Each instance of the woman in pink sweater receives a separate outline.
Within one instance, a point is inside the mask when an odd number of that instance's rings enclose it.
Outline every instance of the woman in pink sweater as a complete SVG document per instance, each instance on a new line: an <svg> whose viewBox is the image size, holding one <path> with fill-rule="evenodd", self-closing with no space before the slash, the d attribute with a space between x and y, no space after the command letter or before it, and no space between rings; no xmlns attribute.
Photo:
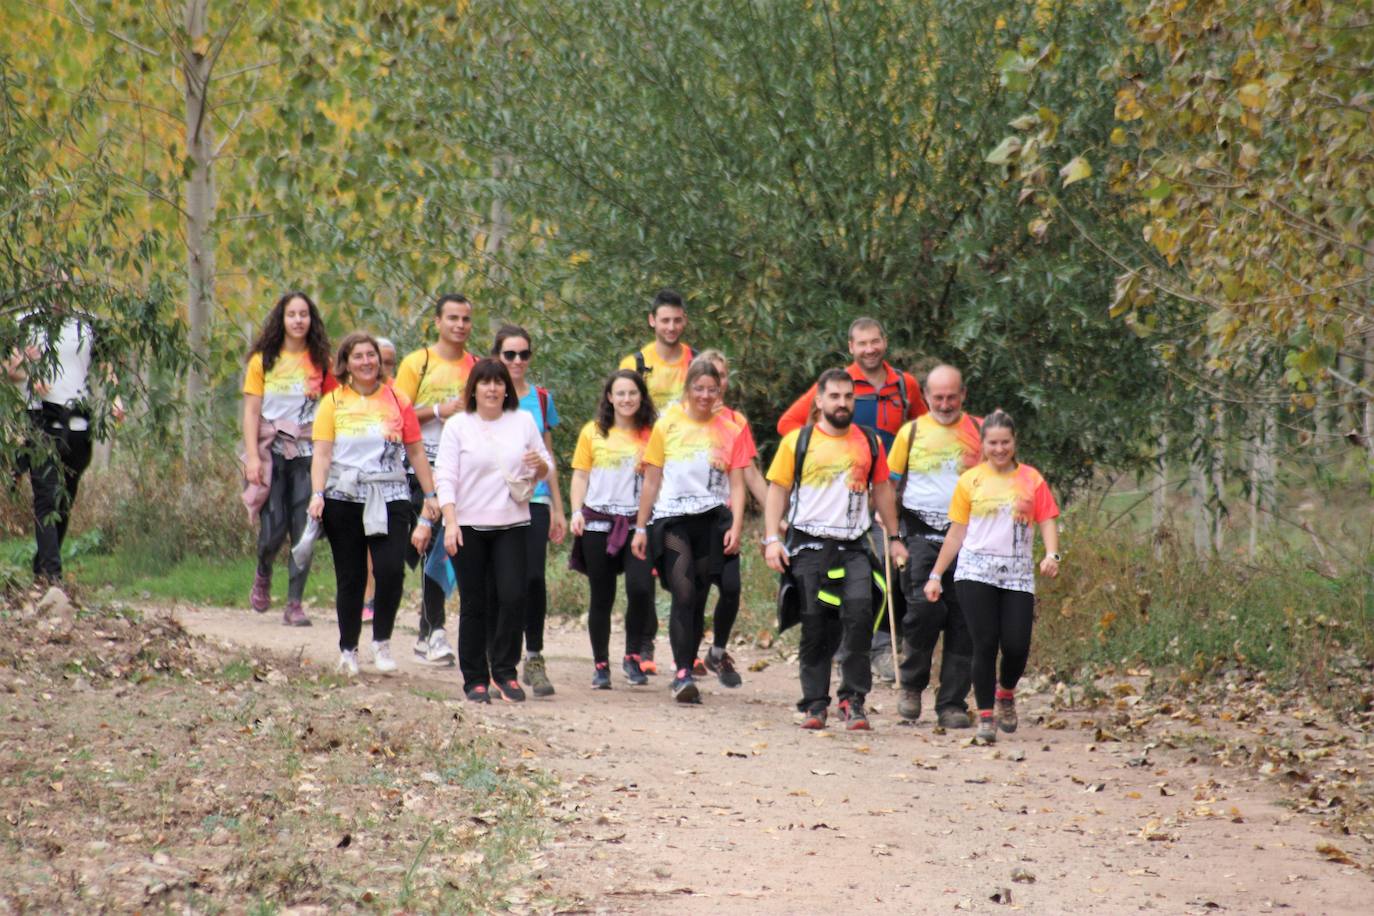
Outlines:
<svg viewBox="0 0 1374 916"><path fill-rule="evenodd" d="M521 646L525 592L526 531L530 523L529 500L536 482L548 473L550 458L533 418L519 409L519 399L507 369L499 360L488 358L477 362L469 375L463 397L465 409L445 421L435 462L435 480L445 528L443 545L453 559L460 593L458 660L468 700L490 703L489 685L493 681L504 700L521 702L526 698L516 676ZM495 607L487 596L494 590Z"/></svg>

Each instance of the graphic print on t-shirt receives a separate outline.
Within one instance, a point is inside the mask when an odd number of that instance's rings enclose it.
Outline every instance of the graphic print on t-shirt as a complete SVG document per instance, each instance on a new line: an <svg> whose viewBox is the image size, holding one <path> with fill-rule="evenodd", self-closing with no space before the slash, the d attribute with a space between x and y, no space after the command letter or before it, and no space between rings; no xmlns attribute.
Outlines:
<svg viewBox="0 0 1374 916"><path fill-rule="evenodd" d="M662 484L654 510L654 519L702 513L718 506L727 505L729 500L728 474L730 470L746 467L749 463L740 429L728 416L718 412L705 422L694 421L680 404L673 406L656 422L644 453L644 462L663 468Z"/></svg>
<svg viewBox="0 0 1374 916"><path fill-rule="evenodd" d="M395 384L396 389L408 398L416 408L432 407L463 395L469 375L477 359L467 351L461 359L449 361L441 357L436 348L428 347L408 354L398 366ZM421 428L427 455L433 462L444 422L435 416L424 422Z"/></svg>
<svg viewBox="0 0 1374 916"><path fill-rule="evenodd" d="M903 426L894 441L889 460L890 469L895 474L908 475L902 495L902 506L914 513L929 527L940 532L947 530L949 523L948 506L959 477L964 471L977 465L981 459L981 442L978 421L964 413L957 422L949 426L942 425L929 413Z"/></svg>
<svg viewBox="0 0 1374 916"><path fill-rule="evenodd" d="M634 515L637 511L642 484L642 457L651 432L648 427L633 433L613 426L604 437L595 422L587 422L580 432L572 463L573 469L588 472L588 486L584 506L610 515Z"/></svg>
<svg viewBox="0 0 1374 916"><path fill-rule="evenodd" d="M682 398L688 369L692 358L691 350L684 345L682 354L677 362L667 363L660 358L655 343L650 343L641 350L645 365L643 377L654 405L661 414ZM620 361L619 369L636 370L638 364L633 353Z"/></svg>
<svg viewBox="0 0 1374 916"><path fill-rule="evenodd" d="M316 440L333 440L332 465L344 468L355 468L364 473L387 473L402 470L406 443L420 439L420 430L405 396L382 384L372 395L362 396L349 387L340 388L322 400L316 419L314 430ZM384 485L386 500L408 499L408 486L403 480ZM326 495L332 498L347 498L330 490Z"/></svg>
<svg viewBox="0 0 1374 916"><path fill-rule="evenodd" d="M948 513L951 521L966 524L968 529L959 555L955 578L981 582L1012 590L1034 593L1033 541L1035 525L1060 513L1047 483L1037 470L1021 463L1013 470L1001 474L985 462L963 474L957 483Z"/></svg>
<svg viewBox="0 0 1374 916"><path fill-rule="evenodd" d="M871 453L867 438L862 430L852 425L840 436L831 436L818 427L813 429L803 462L802 477L795 494L789 523L799 530L818 537L849 540L859 537L869 528L871 521L868 496ZM790 489L794 482L797 442L802 430L793 430L783 438L767 474L769 481ZM888 480L886 456L879 442L878 463L872 478L875 483Z"/></svg>

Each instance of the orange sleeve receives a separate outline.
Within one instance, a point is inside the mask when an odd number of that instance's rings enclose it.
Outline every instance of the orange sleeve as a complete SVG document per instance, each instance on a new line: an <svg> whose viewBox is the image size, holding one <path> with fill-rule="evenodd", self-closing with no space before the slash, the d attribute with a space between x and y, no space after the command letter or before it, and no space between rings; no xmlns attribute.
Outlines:
<svg viewBox="0 0 1374 916"><path fill-rule="evenodd" d="M804 394L790 405L779 419L777 425L778 435L785 435L790 432L805 426L809 419L811 407L816 395L816 387L813 383Z"/></svg>
<svg viewBox="0 0 1374 916"><path fill-rule="evenodd" d="M1047 483L1042 477L1035 489L1033 497L1033 520L1038 523L1049 519L1056 518L1059 514L1059 508L1053 495Z"/></svg>
<svg viewBox="0 0 1374 916"><path fill-rule="evenodd" d="M335 441L335 421L336 397L322 397L312 424L312 439L319 441Z"/></svg>
<svg viewBox="0 0 1374 916"><path fill-rule="evenodd" d="M961 476L955 488L948 511L948 515L951 521L960 524L968 524L971 511L971 500L968 483L968 475L974 472L970 471Z"/></svg>
<svg viewBox="0 0 1374 916"><path fill-rule="evenodd" d="M877 465L873 470L872 479L873 483L878 483L890 480L890 475L886 451L880 438L878 442Z"/></svg>
<svg viewBox="0 0 1374 916"><path fill-rule="evenodd" d="M655 424L645 447L642 460L644 464L663 468L665 461L663 425L664 420L660 419Z"/></svg>
<svg viewBox="0 0 1374 916"><path fill-rule="evenodd" d="M263 368L263 360L260 352L254 352L246 365L242 394L262 397L265 389L265 376Z"/></svg>
<svg viewBox="0 0 1374 916"><path fill-rule="evenodd" d="M909 394L908 419L914 419L928 412L928 406L924 400L922 389L914 377L909 373L903 373L907 380L907 389Z"/></svg>
<svg viewBox="0 0 1374 916"><path fill-rule="evenodd" d="M408 445L420 441L422 437L420 426L410 399L393 389L401 415L402 442Z"/></svg>

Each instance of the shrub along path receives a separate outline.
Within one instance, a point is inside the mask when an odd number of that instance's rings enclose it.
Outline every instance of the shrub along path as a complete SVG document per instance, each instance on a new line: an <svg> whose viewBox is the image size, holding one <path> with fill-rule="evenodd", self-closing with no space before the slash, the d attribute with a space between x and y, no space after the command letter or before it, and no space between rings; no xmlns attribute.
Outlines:
<svg viewBox="0 0 1374 916"><path fill-rule="evenodd" d="M1047 695L1024 698L1021 729L994 748L967 747L968 732L940 734L928 723L898 725L893 690L881 687L872 698L874 732L805 732L795 725L796 666L775 653L742 653L741 666L769 661L733 692L707 682L699 708L670 704L662 675L645 688L630 689L617 675L613 691L591 691L589 653L580 628L554 629L547 654L558 695L521 704L496 704L476 712L522 760L552 773L561 783L544 806L551 830L543 867L525 886L532 899L562 899L580 911L653 911L669 905L678 913L837 911L937 912L996 909L1001 899L1039 911L1109 912L1224 908L1233 912L1367 912L1370 846L1360 838L1337 835L1289 808L1276 786L1248 769L1213 766L1188 751L1104 733L1093 713L1053 708ZM284 630L274 617L236 609L183 608L177 614L191 631L242 645L270 648L333 665L337 630L320 610L311 630ZM394 643L402 670L388 678L365 671L355 690L373 696L386 691L397 704L417 703L415 691L461 697L456 670L428 668L409 657L413 632L402 626Z"/></svg>

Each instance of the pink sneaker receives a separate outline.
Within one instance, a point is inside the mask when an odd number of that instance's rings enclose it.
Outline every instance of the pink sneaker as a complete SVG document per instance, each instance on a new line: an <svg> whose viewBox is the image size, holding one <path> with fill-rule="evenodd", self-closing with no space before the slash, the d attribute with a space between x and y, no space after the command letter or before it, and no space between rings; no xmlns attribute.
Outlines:
<svg viewBox="0 0 1374 916"><path fill-rule="evenodd" d="M255 573L254 582L250 594L250 605L254 611L261 613L266 612L271 607L270 577Z"/></svg>
<svg viewBox="0 0 1374 916"><path fill-rule="evenodd" d="M295 627L308 627L312 625L311 622L304 612L300 601L288 601L286 605L283 617L283 625Z"/></svg>

